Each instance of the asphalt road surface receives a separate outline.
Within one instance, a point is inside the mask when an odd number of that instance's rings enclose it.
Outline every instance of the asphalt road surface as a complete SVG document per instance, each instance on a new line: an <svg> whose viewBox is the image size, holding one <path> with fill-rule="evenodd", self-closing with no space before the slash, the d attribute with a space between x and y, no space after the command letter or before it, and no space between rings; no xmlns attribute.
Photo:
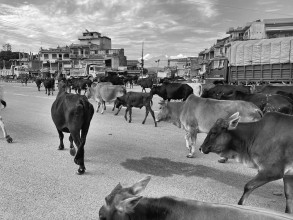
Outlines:
<svg viewBox="0 0 293 220"><path fill-rule="evenodd" d="M104 199L119 182L123 185L130 185L148 175L152 177L151 181L142 195L152 197L168 195L209 202L220 203L237 204L243 192L244 185L256 175L256 171L232 160L225 164L218 164L218 155L212 154L204 155L198 151L193 159L186 158L187 150L185 146L184 131L169 123L161 122L156 128L150 114L145 125L141 125L146 109L133 109L133 120L130 124L123 119L125 109L122 109L118 116L114 116L112 110L112 104L108 104L104 114L96 113L92 119L85 147L85 159L86 173L80 176L75 174L79 166L74 164L73 158L69 153L69 135L65 134L64 142L66 150L62 151L57 150L59 143L58 133L51 119L50 110L57 93L52 96L46 96L43 86L39 93L35 84L31 83L26 86L15 83L0 83L4 88L5 92L4 97L8 107L0 112L6 125L8 134L13 138L13 144L8 144L0 132L0 219L98 219L99 208L104 204ZM282 181L275 181L255 190L248 199L247 205L267 208L284 212L285 208L285 201ZM159 97L155 95L153 108L157 114ZM197 144L198 148L207 135L199 134ZM136 86L132 91L141 91L140 87Z"/></svg>

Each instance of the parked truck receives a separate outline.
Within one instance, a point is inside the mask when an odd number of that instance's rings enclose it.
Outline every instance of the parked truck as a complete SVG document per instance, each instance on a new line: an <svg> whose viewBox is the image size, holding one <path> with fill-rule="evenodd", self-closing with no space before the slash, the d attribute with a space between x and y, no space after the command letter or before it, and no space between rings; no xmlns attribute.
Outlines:
<svg viewBox="0 0 293 220"><path fill-rule="evenodd" d="M293 81L293 37L283 37L285 38L265 39L260 40L238 41L230 42L230 46L227 51L226 57L216 57L209 62L204 77L207 82L222 80L228 83L241 83L264 82L281 82L288 83Z"/></svg>

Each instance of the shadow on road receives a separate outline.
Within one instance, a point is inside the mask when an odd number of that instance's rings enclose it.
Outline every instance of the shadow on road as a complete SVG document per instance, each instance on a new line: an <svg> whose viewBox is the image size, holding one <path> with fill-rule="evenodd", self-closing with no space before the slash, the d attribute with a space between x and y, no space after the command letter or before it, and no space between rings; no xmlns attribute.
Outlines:
<svg viewBox="0 0 293 220"><path fill-rule="evenodd" d="M138 160L132 159L128 159L124 162L120 163L123 167L129 170L136 171L140 173L163 177L169 177L175 175L181 175L187 177L197 176L197 177L214 179L215 181L220 182L227 185L235 187L242 190L244 186L252 177L245 175L229 171L223 171L219 170L209 167L201 165L195 165L188 163L179 162L175 162L165 158L144 157ZM270 190L282 190L282 186L278 184L274 183L270 183Z"/></svg>

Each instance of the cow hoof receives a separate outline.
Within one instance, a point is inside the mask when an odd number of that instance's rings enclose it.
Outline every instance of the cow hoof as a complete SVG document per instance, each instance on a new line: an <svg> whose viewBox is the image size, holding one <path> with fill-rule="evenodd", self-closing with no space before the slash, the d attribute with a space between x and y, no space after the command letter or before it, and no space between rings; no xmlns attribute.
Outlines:
<svg viewBox="0 0 293 220"><path fill-rule="evenodd" d="M226 163L228 159L229 158L221 158L217 161L220 163Z"/></svg>
<svg viewBox="0 0 293 220"><path fill-rule="evenodd" d="M8 135L6 136L6 140L8 143L12 143L13 139Z"/></svg>
<svg viewBox="0 0 293 220"><path fill-rule="evenodd" d="M59 145L58 150L64 150L64 145Z"/></svg>
<svg viewBox="0 0 293 220"><path fill-rule="evenodd" d="M70 148L70 154L71 156L75 156L76 152L76 150L73 146L73 148Z"/></svg>
<svg viewBox="0 0 293 220"><path fill-rule="evenodd" d="M77 175L81 175L84 174L86 169L84 167L83 169L79 168L76 173Z"/></svg>
<svg viewBox="0 0 293 220"><path fill-rule="evenodd" d="M194 158L194 154L193 156L190 152L186 157L189 158Z"/></svg>

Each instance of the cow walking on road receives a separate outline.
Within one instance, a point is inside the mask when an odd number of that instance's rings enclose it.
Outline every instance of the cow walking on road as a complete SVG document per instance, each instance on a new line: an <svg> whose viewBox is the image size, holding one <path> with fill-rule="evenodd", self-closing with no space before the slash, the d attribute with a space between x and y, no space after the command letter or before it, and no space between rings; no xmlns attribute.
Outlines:
<svg viewBox="0 0 293 220"><path fill-rule="evenodd" d="M91 120L94 113L94 109L92 104L88 100L85 96L77 94L66 93L66 86L61 80L58 85L59 91L55 101L52 105L51 110L51 115L58 132L60 141L59 150L64 150L64 145L63 140L64 136L63 132L70 133L69 139L70 143L70 155L75 156L74 161L78 166L79 164L78 174L83 174L86 169L84 163L84 147ZM73 143L74 142L77 148L77 152L76 153Z"/></svg>
<svg viewBox="0 0 293 220"><path fill-rule="evenodd" d="M198 97L191 93L185 102L167 102L160 103L161 105L160 111L157 116L157 121L168 121L180 128L182 127L186 132L185 138L186 142L186 146L189 150L188 158L194 157L195 151L195 146L198 133L208 133L210 129L217 120L218 118L223 117L223 118L228 117L234 112L239 111L240 113L242 122L258 121L262 117L262 113L260 109L252 103L243 101L234 101L218 100Z"/></svg>
<svg viewBox="0 0 293 220"><path fill-rule="evenodd" d="M48 97L52 91L52 96L53 94L53 93L55 86L55 79L53 78L46 78L45 80L44 78L43 84L45 88L45 92L46 90L45 94L48 94Z"/></svg>
<svg viewBox="0 0 293 220"><path fill-rule="evenodd" d="M124 86L120 85L112 85L112 83L108 82L104 82L102 83L94 84L90 87L88 89L85 95L88 99L91 98L97 102L98 103L96 112L98 112L101 105L102 105L102 109L101 114L103 114L106 109L105 101L106 102L113 102L115 101L117 97L124 96L122 95L126 94L126 89ZM114 105L113 109L113 111L115 107Z"/></svg>
<svg viewBox="0 0 293 220"><path fill-rule="evenodd" d="M250 181L245 185L243 194L238 203L239 205L243 205L252 191L265 184L272 181L283 179L284 185L284 189L286 200L286 208L285 212L289 213L293 213L293 137L292 133L293 129L293 116L286 115L281 113L275 112L266 113L262 119L256 122L244 123L239 122L240 118L238 111L228 119L219 118L208 133L200 149L203 153L208 154L209 152L213 152L225 157L234 158L239 162L258 170L258 174Z"/></svg>
<svg viewBox="0 0 293 220"><path fill-rule="evenodd" d="M150 93L136 92L127 92L124 96L118 97L115 101L114 106L119 109L115 115L119 115L118 114L121 108L121 106L123 106L127 107L125 111L125 119L127 122L127 114L129 111L129 123L131 123L132 119L132 107L141 108L145 105L146 110L145 117L142 123L143 124L144 124L149 113L150 112L154 120L155 126L156 127L157 127L157 123L155 117L154 112L151 107L152 103L152 97Z"/></svg>

